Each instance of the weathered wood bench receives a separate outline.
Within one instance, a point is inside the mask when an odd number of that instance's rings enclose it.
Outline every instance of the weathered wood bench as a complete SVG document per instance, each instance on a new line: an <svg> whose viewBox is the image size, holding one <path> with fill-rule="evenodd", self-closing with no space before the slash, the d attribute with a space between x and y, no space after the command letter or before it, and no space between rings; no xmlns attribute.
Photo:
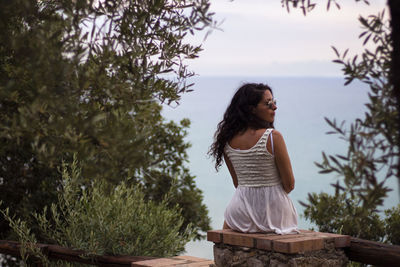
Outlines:
<svg viewBox="0 0 400 267"><path fill-rule="evenodd" d="M46 244L35 244L50 260L60 260L100 266L160 267L165 266L197 267L220 266L226 267L233 266L249 266L253 267L264 266L344 266L348 259L357 262L382 266L398 266L400 261L400 246L393 245L341 235L301 230L301 234L293 235L259 234L247 234L235 232L231 230L214 230L207 233L208 241L214 242L214 259L215 263L211 260L188 256L180 256L168 258L159 258L136 256L116 256L94 255L90 258L83 257L87 252L59 246ZM0 252L19 257L21 245L19 242L4 240L0 240Z"/></svg>
<svg viewBox="0 0 400 267"><path fill-rule="evenodd" d="M162 258L151 260L147 260L139 262L133 262L131 266L134 267L170 267L174 266L189 267L208 267L214 263L212 260L205 259L189 256L175 256L177 257L166 258Z"/></svg>
<svg viewBox="0 0 400 267"><path fill-rule="evenodd" d="M132 267L165 267L169 266L201 267L208 267L213 264L212 260L189 256L179 256L167 258L160 258L141 256L116 256L94 255L90 258L82 257L88 253L86 251L67 248L56 245L42 244L35 244L35 246L41 250L50 260L62 260L62 261L79 263L91 265L117 267L115 266L123 267L121 266ZM0 253L8 254L13 256L20 257L21 244L18 242L6 240L0 240ZM36 266L43 266L38 258L37 261Z"/></svg>
<svg viewBox="0 0 400 267"><path fill-rule="evenodd" d="M215 230L207 232L207 240L214 243L214 259L216 267L239 266L323 266L346 266L348 261L343 248L350 247L350 236L302 230L300 234L287 235L267 234L249 234L241 233L230 230Z"/></svg>

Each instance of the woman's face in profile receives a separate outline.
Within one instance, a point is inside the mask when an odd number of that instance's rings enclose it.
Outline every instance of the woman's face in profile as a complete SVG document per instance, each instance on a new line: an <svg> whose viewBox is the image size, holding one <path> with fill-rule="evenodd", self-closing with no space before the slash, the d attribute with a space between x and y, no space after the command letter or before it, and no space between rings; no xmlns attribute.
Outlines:
<svg viewBox="0 0 400 267"><path fill-rule="evenodd" d="M255 108L254 109L254 114L259 118L263 120L271 123L274 122L275 112L277 108L276 104L273 103L273 97L270 91L269 90L265 90L265 91L262 98Z"/></svg>

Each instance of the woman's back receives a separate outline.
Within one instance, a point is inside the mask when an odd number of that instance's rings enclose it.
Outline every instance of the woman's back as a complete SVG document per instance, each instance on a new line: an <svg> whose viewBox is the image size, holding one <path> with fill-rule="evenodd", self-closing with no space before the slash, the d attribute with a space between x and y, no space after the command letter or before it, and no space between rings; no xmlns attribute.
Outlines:
<svg viewBox="0 0 400 267"><path fill-rule="evenodd" d="M257 130L249 129L245 130L245 131L234 136L229 142L230 146L236 149L245 150L249 149L255 145L260 139L264 134L266 129L262 128ZM269 148L269 152L271 152Z"/></svg>
<svg viewBox="0 0 400 267"><path fill-rule="evenodd" d="M238 137L231 145L227 143L225 150L226 155L232 164L236 174L239 186L250 186L254 187L265 186L279 185L281 182L273 154L267 150L267 142L272 139L272 128L268 129L261 129L262 134L254 145L250 146L253 142L246 143L249 139L244 139L242 143ZM246 149L241 149L244 147L250 147ZM238 146L241 148L232 148ZM258 136L258 134L254 136Z"/></svg>

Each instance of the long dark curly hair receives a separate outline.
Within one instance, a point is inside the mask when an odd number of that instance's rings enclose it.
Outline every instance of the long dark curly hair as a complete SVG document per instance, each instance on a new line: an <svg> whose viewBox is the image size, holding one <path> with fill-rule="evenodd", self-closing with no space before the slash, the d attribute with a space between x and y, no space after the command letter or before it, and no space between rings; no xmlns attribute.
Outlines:
<svg viewBox="0 0 400 267"><path fill-rule="evenodd" d="M268 90L272 93L272 89L266 84L247 83L243 85L237 90L224 114L223 119L217 126L217 130L214 135L214 141L207 153L215 159L215 168L218 172L219 167L222 166L224 149L226 145L235 135L244 131L249 128L257 129L266 128L274 128L273 123L262 120L255 115L254 116L253 110L261 100L265 91Z"/></svg>

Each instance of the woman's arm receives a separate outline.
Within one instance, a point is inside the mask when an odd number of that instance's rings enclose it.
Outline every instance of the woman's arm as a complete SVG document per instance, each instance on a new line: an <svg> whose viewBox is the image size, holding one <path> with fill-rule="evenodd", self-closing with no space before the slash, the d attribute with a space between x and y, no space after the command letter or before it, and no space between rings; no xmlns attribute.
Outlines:
<svg viewBox="0 0 400 267"><path fill-rule="evenodd" d="M235 188L237 188L238 184L237 177L232 164L228 157L227 157L224 152L224 160L227 166L232 178L233 183Z"/></svg>
<svg viewBox="0 0 400 267"><path fill-rule="evenodd" d="M286 192L287 193L291 192L294 188L295 182L291 164L284 140L280 132L273 130L272 135L274 148L274 152L275 160L282 182L283 187Z"/></svg>

